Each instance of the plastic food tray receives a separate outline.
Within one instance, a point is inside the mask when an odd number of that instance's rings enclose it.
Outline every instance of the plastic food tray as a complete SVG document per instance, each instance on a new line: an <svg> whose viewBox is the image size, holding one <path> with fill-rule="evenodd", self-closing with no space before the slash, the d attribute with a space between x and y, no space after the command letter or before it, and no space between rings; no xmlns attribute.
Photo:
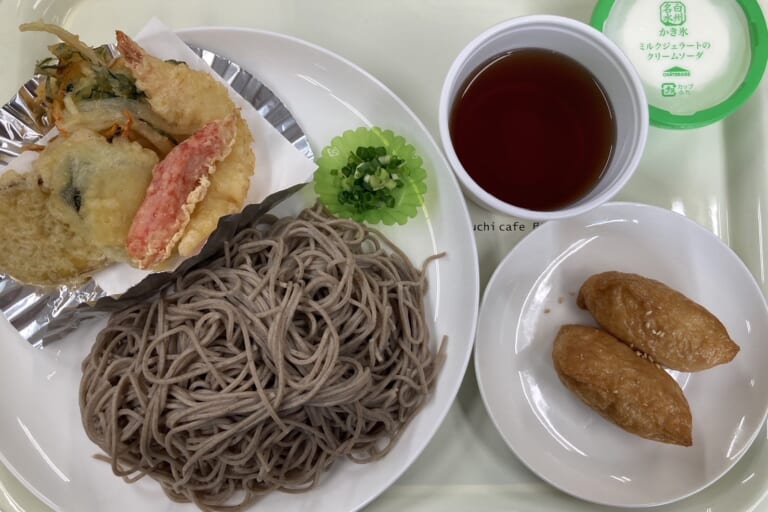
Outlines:
<svg viewBox="0 0 768 512"><path fill-rule="evenodd" d="M184 0L122 2L115 0L41 0L0 3L0 48L4 67L0 85L0 99L8 99L31 73L34 60L43 56L43 49L24 46L16 25L43 17L79 33L85 41L110 41L114 27L133 34L153 15L175 28L209 25L251 27L289 34L317 44L353 61L381 80L410 106L437 139L437 107L442 80L456 54L473 37L488 26L517 15L551 13L588 21L594 4L591 0L488 0L480 3L467 0L393 0L386 2L343 0ZM756 277L764 293L768 287L768 80L741 109L723 121L700 129L675 131L652 128L639 172L616 199L649 203L682 213L714 232L735 250ZM415 511L515 510L520 511L568 510L583 511L604 510L594 505L573 499L542 482L522 465L497 433L483 407L471 362L457 399L433 441L405 474L367 508L372 511L404 510ZM708 489L662 510L703 511L768 510L768 441L765 427L751 449L731 471ZM490 214L470 204L480 261L481 285L486 282L503 255L535 227L532 223ZM6 469L0 466L0 510L33 512L47 510ZM768 0L760 0L763 10L768 12Z"/></svg>

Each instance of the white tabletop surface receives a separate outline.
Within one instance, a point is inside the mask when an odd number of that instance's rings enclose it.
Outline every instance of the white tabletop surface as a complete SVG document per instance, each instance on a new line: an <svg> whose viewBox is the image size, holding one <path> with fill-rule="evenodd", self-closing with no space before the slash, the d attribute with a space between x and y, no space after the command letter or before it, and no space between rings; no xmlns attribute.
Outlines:
<svg viewBox="0 0 768 512"><path fill-rule="evenodd" d="M590 0L305 0L177 1L137 0L126 2L98 0L14 2L0 0L0 48L13 48L18 36L3 18L34 19L45 16L79 33L85 41L108 41L115 26L134 34L152 14L175 28L209 25L245 26L287 33L326 47L366 69L401 97L420 117L438 142L437 107L443 77L462 46L484 29L509 17L537 13L554 13L588 22L594 3ZM522 465L495 430L480 397L471 361L461 389L443 425L419 459L395 485L368 507L370 511L412 510L421 512L477 510L481 511L596 510L592 505L569 498L543 482ZM730 181L722 175L722 166L736 158L728 152L739 144L733 124L765 126L767 118L768 90L765 82L745 108L722 123L694 131L651 130L647 152L636 177L618 198L656 204L683 212L706 226L734 247L766 290L764 251L766 240L746 241L751 226L729 222L730 217L753 218L740 211L749 206L727 199ZM532 229L530 223L523 223L527 231L476 233L483 286L499 261L514 244ZM0 511L42 510L4 468L0 468ZM11 73L0 79L0 98L9 97L31 70L31 64L15 52L3 53ZM766 172L751 180L763 187L768 169L765 147L752 145L750 163ZM489 214L470 204L474 224L495 221L497 226L515 220ZM667 158L683 146L685 154L672 165ZM768 510L768 503L755 504L755 510ZM768 0L760 0L763 9L768 11ZM718 485L729 485L729 474ZM761 223L760 213L750 222ZM701 511L710 510L703 501ZM752 133L747 125L742 133ZM763 189L758 197L768 195Z"/></svg>

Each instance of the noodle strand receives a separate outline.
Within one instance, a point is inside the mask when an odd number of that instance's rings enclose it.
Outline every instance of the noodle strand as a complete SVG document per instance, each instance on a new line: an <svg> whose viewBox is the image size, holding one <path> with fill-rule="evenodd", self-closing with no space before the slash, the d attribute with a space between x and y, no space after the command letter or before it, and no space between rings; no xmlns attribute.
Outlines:
<svg viewBox="0 0 768 512"><path fill-rule="evenodd" d="M147 475L158 481L171 500L194 503L203 511L242 511L267 491L303 492L313 488L337 459L344 457L359 463L375 461L386 454L427 400L443 358L443 346L434 351L422 300L426 291L425 267L415 269L403 252L376 231L352 221L333 218L318 207L304 210L297 218L277 219L240 231L216 261L180 276L152 302L138 304L113 314L83 363L79 398L83 425L89 438L104 451L114 473L130 482Z"/></svg>

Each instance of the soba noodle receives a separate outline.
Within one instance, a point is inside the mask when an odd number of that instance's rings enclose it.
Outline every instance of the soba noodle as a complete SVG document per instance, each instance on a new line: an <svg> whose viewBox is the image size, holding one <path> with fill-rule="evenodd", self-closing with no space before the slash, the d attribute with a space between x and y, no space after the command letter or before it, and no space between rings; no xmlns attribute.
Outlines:
<svg viewBox="0 0 768 512"><path fill-rule="evenodd" d="M423 304L427 280L396 247L379 234L355 222L332 218L316 207L297 216L242 230L217 261L183 275L155 301L142 303L113 314L84 362L80 393L82 421L89 438L105 451L115 473L131 482L147 474L159 482L172 501L193 502L204 510L242 510L268 491L302 492L312 488L335 460L344 457L362 463L376 460L388 452L429 396L442 360L442 351L433 350Z"/></svg>

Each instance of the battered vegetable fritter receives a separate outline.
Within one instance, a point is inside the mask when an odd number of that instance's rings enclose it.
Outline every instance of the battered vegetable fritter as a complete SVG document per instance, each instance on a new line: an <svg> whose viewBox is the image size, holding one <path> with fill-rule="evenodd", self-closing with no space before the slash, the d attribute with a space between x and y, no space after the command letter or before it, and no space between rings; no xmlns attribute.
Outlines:
<svg viewBox="0 0 768 512"><path fill-rule="evenodd" d="M134 142L119 138L110 143L102 136L89 130L80 129L68 137L52 141L33 164L41 176L43 189L49 193L48 206L50 213L84 238L88 238L114 260L126 260L125 241L134 216L143 200L152 175L152 170L159 160L156 154Z"/></svg>
<svg viewBox="0 0 768 512"><path fill-rule="evenodd" d="M47 205L48 194L40 187L41 177L35 172L19 174L14 171L6 171L0 178L0 238L3 243L3 249L0 253L0 273L11 276L18 281L34 285L49 286L64 284L76 284L84 280L87 273L106 265L107 259L99 247L65 223L60 221L51 214Z"/></svg>

